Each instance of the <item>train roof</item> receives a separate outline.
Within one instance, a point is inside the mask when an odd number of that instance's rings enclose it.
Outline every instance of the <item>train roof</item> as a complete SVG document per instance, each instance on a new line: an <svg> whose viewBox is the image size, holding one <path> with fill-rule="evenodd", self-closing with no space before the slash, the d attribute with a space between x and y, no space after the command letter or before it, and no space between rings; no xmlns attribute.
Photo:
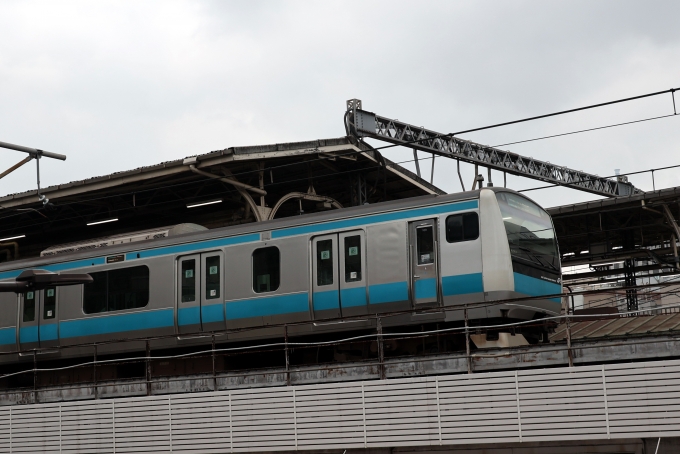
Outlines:
<svg viewBox="0 0 680 454"><path fill-rule="evenodd" d="M131 248L138 249L153 248L239 235L250 233L258 233L315 223L338 220L403 209L460 201L475 199L479 197L479 190L443 195L428 195L401 200L384 202L304 215L213 229L174 236L112 246L100 249L61 254L57 256L27 259L0 264L0 271L5 271L39 266L51 263L77 260L105 255L109 256L127 252ZM509 188L488 188L494 191L505 191L514 192Z"/></svg>

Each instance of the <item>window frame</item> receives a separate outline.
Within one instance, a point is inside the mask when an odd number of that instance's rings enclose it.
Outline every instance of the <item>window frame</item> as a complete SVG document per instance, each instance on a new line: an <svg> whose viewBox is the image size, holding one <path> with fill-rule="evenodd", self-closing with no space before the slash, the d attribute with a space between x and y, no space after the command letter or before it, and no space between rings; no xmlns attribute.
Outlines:
<svg viewBox="0 0 680 454"><path fill-rule="evenodd" d="M151 276L150 267L145 264L141 265L137 265L124 267L120 267L90 272L88 274L106 273L106 286L105 290L106 302L106 310L98 312L87 312L85 306L86 301L85 292L86 286L91 284L84 284L83 286L81 310L84 315L93 315L102 314L119 313L147 308L151 300ZM135 268L146 268L147 276L147 297L146 301L143 305L131 308L127 308L110 310L109 295L109 282L110 282L108 273L120 270L129 270Z"/></svg>
<svg viewBox="0 0 680 454"><path fill-rule="evenodd" d="M278 291L281 286L281 251L279 247L275 245L265 245L265 246L254 249L251 254L251 290L256 294L269 294ZM255 288L257 287L255 268L255 254L259 251L266 250L269 249L275 249L277 253L278 257L277 270L276 270L278 274L276 282L276 287L272 289L272 280L270 277L270 289L265 291L259 291Z"/></svg>
<svg viewBox="0 0 680 454"><path fill-rule="evenodd" d="M480 232L481 228L479 218L479 213L476 211L469 211L471 212L459 213L451 214L446 217L444 224L444 230L446 242L452 244L478 240L480 236ZM449 236L449 220L455 217L460 217L462 225L462 239L458 240L451 240ZM476 219L477 223L476 236L473 238L465 238L465 216L469 216L473 214Z"/></svg>

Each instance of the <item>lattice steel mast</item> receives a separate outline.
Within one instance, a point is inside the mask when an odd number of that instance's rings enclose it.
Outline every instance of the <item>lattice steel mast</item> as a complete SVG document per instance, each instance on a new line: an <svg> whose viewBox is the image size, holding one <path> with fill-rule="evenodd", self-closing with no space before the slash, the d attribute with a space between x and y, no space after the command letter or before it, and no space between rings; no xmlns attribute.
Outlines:
<svg viewBox="0 0 680 454"><path fill-rule="evenodd" d="M347 133L356 137L366 137L381 140L457 160L479 165L487 168L580 190L607 197L624 196L639 192L633 185L625 181L625 177L620 177L615 180L575 170L473 142L412 125L398 120L390 119L362 109L361 101L357 99L348 100L345 120Z"/></svg>

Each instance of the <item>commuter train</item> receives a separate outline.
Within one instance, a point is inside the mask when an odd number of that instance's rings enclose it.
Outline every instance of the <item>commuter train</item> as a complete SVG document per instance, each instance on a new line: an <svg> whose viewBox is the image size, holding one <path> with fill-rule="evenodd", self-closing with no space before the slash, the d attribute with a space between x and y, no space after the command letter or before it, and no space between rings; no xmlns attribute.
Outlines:
<svg viewBox="0 0 680 454"><path fill-rule="evenodd" d="M488 305L469 310L469 319L529 320L560 312L561 275L558 248L550 215L528 198L505 188L487 188L458 194L425 196L230 227L199 231L58 254L0 264L0 282L13 281L22 271L39 269L60 273L87 273L94 279L92 283L0 294L0 352L17 353L0 355L0 362L19 360L18 352L36 349L55 350L56 357L92 354L92 348L54 349L60 346L157 336L153 348L170 348L191 343L211 342L210 332L229 330L218 342L282 336L281 324L290 324L289 335L315 334L375 327L376 314L401 312L399 316L384 317L383 325L404 325L461 320L464 312L459 310L419 312L420 308L455 307L467 303L552 295L515 304ZM100 352L115 353L145 347L143 342L102 344Z"/></svg>

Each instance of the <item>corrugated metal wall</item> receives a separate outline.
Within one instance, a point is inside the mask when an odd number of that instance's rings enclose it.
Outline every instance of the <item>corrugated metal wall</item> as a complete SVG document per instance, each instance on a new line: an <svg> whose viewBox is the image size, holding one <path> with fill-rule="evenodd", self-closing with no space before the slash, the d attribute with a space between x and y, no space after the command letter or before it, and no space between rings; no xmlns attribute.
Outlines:
<svg viewBox="0 0 680 454"><path fill-rule="evenodd" d="M134 453L147 452L200 453L451 445L473 443L518 442L680 436L680 361L655 362L447 376L240 390L233 391L18 406L0 408L0 453L62 452L67 453Z"/></svg>

